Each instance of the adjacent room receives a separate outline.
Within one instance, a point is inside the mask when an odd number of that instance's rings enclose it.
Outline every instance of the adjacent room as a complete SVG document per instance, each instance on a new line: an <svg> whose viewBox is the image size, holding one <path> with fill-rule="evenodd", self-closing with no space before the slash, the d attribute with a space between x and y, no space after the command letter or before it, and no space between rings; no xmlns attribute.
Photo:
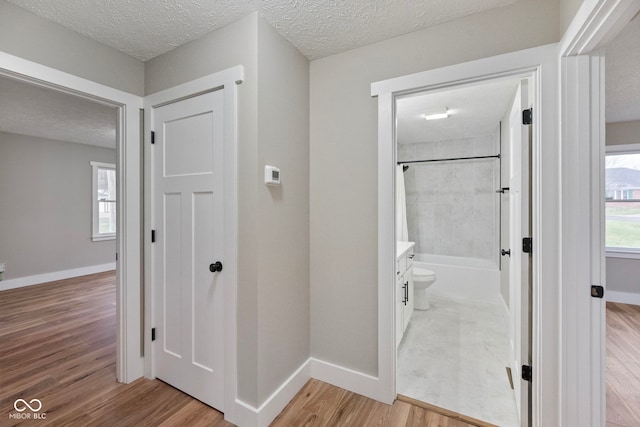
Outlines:
<svg viewBox="0 0 640 427"><path fill-rule="evenodd" d="M23 396L14 394L21 384L26 384L44 400L50 399L50 392L76 380L82 371L101 371L115 384L116 340L116 224L117 202L116 179L116 109L98 102L9 77L0 77L0 194L2 198L0 205L0 312L2 348L0 352L3 402L12 402Z"/></svg>
<svg viewBox="0 0 640 427"><path fill-rule="evenodd" d="M606 102L605 193L605 231L607 322L607 370L606 375L607 421L611 426L640 425L640 408L637 403L637 397L640 393L640 286L640 86L638 75L640 68L640 18L635 17L606 48Z"/></svg>
<svg viewBox="0 0 640 427"><path fill-rule="evenodd" d="M0 107L0 192L3 202L0 206L0 236L0 263L2 270L0 289L4 290L89 274L115 270L116 208L116 109L94 101L6 77L0 77L0 92L2 96Z"/></svg>

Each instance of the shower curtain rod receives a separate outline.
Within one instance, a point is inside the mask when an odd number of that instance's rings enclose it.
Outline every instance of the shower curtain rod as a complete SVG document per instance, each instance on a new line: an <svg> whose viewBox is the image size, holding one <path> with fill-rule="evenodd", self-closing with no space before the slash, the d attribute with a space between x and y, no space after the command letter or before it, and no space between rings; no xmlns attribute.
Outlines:
<svg viewBox="0 0 640 427"><path fill-rule="evenodd" d="M421 163L437 162L452 161L468 160L485 159L497 158L498 159L501 157L499 153L496 155L480 156L466 157L450 158L438 159L422 160L418 160L398 161L397 163L398 165L402 164Z"/></svg>

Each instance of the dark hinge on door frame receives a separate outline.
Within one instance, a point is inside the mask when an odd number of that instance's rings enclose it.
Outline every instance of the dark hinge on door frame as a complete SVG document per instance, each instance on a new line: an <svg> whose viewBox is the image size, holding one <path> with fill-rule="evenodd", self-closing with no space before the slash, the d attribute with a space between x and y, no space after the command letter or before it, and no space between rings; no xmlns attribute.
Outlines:
<svg viewBox="0 0 640 427"><path fill-rule="evenodd" d="M155 131L151 131L151 144L155 144Z"/></svg>
<svg viewBox="0 0 640 427"><path fill-rule="evenodd" d="M522 111L522 124L525 125L531 125L533 121L533 110L534 109L530 108Z"/></svg>
<svg viewBox="0 0 640 427"><path fill-rule="evenodd" d="M591 288L591 296L595 298L603 298L604 294L604 287L602 286L596 285L592 285Z"/></svg>
<svg viewBox="0 0 640 427"><path fill-rule="evenodd" d="M155 230L151 230L151 242L154 243L155 243L156 237L156 232Z"/></svg>
<svg viewBox="0 0 640 427"><path fill-rule="evenodd" d="M524 237L522 241L522 251L526 253L532 253L532 248L533 244L532 239L531 237Z"/></svg>
<svg viewBox="0 0 640 427"><path fill-rule="evenodd" d="M155 341L156 337L156 330L157 329L153 328L151 330L151 341Z"/></svg>
<svg viewBox="0 0 640 427"><path fill-rule="evenodd" d="M521 374L522 372L522 378L523 380L531 382L532 380L532 367L528 365L522 365Z"/></svg>

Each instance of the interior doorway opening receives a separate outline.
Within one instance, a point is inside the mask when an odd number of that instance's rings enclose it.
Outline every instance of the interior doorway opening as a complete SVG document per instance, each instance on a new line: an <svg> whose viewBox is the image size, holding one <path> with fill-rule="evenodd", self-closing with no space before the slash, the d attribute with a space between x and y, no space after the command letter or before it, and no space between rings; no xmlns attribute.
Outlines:
<svg viewBox="0 0 640 427"><path fill-rule="evenodd" d="M636 361L640 360L640 347L634 344L640 341L640 283L636 280L640 275L640 138L638 134L640 126L640 87L635 83L640 62L640 19L636 16L604 47L605 71L605 120L606 124L604 158L604 234L603 251L605 255L606 299L606 418L607 423L629 425L640 424L640 410L634 402L634 390L640 390L640 369Z"/></svg>
<svg viewBox="0 0 640 427"><path fill-rule="evenodd" d="M530 128L522 120L523 110L528 109L535 93L531 76L518 75L436 90L412 92L395 98L397 171L396 176L396 273L395 328L397 350L396 387L399 398L426 403L430 408L456 412L470 419L506 426L518 426L529 419L529 384L522 379L521 365L530 365L530 258L517 243L522 237L531 236L530 217ZM431 116L436 111L442 112L438 120Z"/></svg>
<svg viewBox="0 0 640 427"><path fill-rule="evenodd" d="M118 381L128 383L143 375L143 349L141 337L142 316L140 278L141 267L140 215L141 203L138 191L140 187L140 109L142 105L142 98L8 54L0 53L0 75L4 78L14 79L35 86L52 90L113 108L116 113L116 136L117 192L118 199L117 214L117 234L116 245L117 257L116 298L116 377ZM90 239L91 228L87 233L87 239ZM90 168L89 161L86 168Z"/></svg>
<svg viewBox="0 0 640 427"><path fill-rule="evenodd" d="M561 277L562 291L562 380L564 389L563 410L559 422L563 424L592 426L603 425L607 422L610 410L606 397L607 365L606 298L610 297L605 251L605 176L604 159L606 142L609 132L606 123L609 112L607 105L605 57L607 46L640 11L640 0L624 0L617 2L599 0L582 4L560 43L562 89L561 93L562 119L561 143L563 148L561 153L563 200L561 205L563 218L561 232L563 269ZM625 84L624 91L630 90Z"/></svg>
<svg viewBox="0 0 640 427"><path fill-rule="evenodd" d="M0 90L3 100L0 122L0 147L2 166L2 215L3 220L0 259L3 265L0 290L24 290L26 296L31 286L46 284L47 288L36 286L39 294L45 293L54 297L60 286L60 298L67 299L70 286L75 286L78 293L77 316L81 316L83 295L91 295L93 282L112 288L107 294L105 315L112 313L103 323L109 335L115 337L117 328L116 311L121 308L116 297L116 282L121 282L116 259L118 244L122 239L120 221L122 186L116 172L120 165L120 157L117 149L121 122L120 107L114 104L84 96L20 75L0 71ZM28 317L49 319L50 313L38 310ZM87 339L79 332L70 338L69 345ZM113 357L113 365L123 365ZM60 319L68 318L61 313Z"/></svg>
<svg viewBox="0 0 640 427"><path fill-rule="evenodd" d="M396 289L392 284L396 283L395 178L397 172L395 112L395 99L416 92L439 91L505 78L531 78L532 103L537 114L531 125L531 234L538 243L531 246L531 362L534 367L540 364L553 367L553 361L558 353L558 344L548 323L553 321L545 314L555 312L559 306L556 290L547 285L556 281L559 274L557 260L559 243L557 229L560 219L546 213L556 210L559 198L556 142L557 106L553 101L557 93L557 47L549 45L377 82L372 84L372 95L378 97L378 335L379 391L376 398L385 402L392 402L397 396L396 367L397 352L396 339ZM530 392L532 425L544 424L548 413L542 409L557 404L556 375L553 370L531 369L531 386L522 388Z"/></svg>

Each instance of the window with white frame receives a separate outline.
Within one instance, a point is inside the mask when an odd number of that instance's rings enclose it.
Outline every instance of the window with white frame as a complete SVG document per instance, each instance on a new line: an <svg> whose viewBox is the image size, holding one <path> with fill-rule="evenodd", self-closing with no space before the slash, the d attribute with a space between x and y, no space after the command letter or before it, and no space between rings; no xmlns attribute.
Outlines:
<svg viewBox="0 0 640 427"><path fill-rule="evenodd" d="M116 235L116 170L114 164L95 162L90 162L92 169L92 241L115 239Z"/></svg>
<svg viewBox="0 0 640 427"><path fill-rule="evenodd" d="M606 241L607 252L613 252L640 253L640 143L626 146L608 146L605 160L605 170L606 174L605 183Z"/></svg>

